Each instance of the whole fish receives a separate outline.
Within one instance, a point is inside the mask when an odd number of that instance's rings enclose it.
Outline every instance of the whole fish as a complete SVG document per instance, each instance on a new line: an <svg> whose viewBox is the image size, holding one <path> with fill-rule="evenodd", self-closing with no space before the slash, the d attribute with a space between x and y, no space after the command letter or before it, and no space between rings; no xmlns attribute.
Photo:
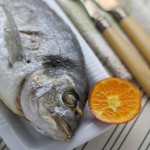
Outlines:
<svg viewBox="0 0 150 150"><path fill-rule="evenodd" d="M78 42L75 36L70 29L55 12L48 7L47 4L40 0L0 0L0 78L0 98L7 106L10 109L15 113L23 116L40 132L55 139L63 141L70 139L74 133L79 121L82 116L82 112L87 99L88 89L88 83L84 63L84 59Z"/></svg>

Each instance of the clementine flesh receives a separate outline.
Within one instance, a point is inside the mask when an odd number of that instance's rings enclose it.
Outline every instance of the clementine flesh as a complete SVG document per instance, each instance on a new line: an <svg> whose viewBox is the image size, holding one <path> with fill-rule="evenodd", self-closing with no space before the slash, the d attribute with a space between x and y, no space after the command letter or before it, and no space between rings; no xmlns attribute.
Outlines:
<svg viewBox="0 0 150 150"><path fill-rule="evenodd" d="M139 112L141 108L141 94L137 87L131 83L129 81L117 78L107 78L95 84L95 85L91 91L89 97L88 103L91 111L97 119L109 123L119 124L127 122L133 119Z"/></svg>

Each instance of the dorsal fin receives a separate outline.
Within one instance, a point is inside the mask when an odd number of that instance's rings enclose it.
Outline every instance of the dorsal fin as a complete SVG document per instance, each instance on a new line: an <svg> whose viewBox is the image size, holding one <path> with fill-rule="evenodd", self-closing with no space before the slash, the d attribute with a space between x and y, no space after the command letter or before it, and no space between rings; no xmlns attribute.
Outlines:
<svg viewBox="0 0 150 150"><path fill-rule="evenodd" d="M6 24L7 24L5 29L3 30L5 30L5 34L6 46L8 50L10 64L12 65L16 62L18 61L22 61L24 60L25 62L25 56L23 50L22 44L21 43L21 39L18 29L17 24L16 26L15 21L12 14L11 13L6 7L1 5L1 6L5 13L7 21L6 20Z"/></svg>

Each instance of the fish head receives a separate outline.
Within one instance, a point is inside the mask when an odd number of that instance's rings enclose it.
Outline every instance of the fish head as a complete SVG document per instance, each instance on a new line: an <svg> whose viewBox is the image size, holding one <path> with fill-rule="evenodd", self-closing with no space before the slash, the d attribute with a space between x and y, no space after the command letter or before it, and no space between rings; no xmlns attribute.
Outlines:
<svg viewBox="0 0 150 150"><path fill-rule="evenodd" d="M82 116L82 112L86 101L87 95L87 84L83 82L84 80L72 71L69 72L62 69L41 69L36 71L27 77L24 83L21 94L21 105L23 112L25 116L31 123L34 127L44 134L50 136L55 139L63 141L69 140L73 135L78 123Z"/></svg>

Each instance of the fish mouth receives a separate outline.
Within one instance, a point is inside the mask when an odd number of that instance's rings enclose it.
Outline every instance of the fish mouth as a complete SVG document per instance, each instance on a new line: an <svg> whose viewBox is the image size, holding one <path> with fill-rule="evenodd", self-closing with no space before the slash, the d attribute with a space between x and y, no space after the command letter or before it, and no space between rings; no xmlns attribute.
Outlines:
<svg viewBox="0 0 150 150"><path fill-rule="evenodd" d="M56 121L59 128L64 134L65 136L65 140L67 141L71 139L72 137L72 130L69 124L70 123L68 123L61 117L55 115L54 114L52 118L56 120L54 121Z"/></svg>

